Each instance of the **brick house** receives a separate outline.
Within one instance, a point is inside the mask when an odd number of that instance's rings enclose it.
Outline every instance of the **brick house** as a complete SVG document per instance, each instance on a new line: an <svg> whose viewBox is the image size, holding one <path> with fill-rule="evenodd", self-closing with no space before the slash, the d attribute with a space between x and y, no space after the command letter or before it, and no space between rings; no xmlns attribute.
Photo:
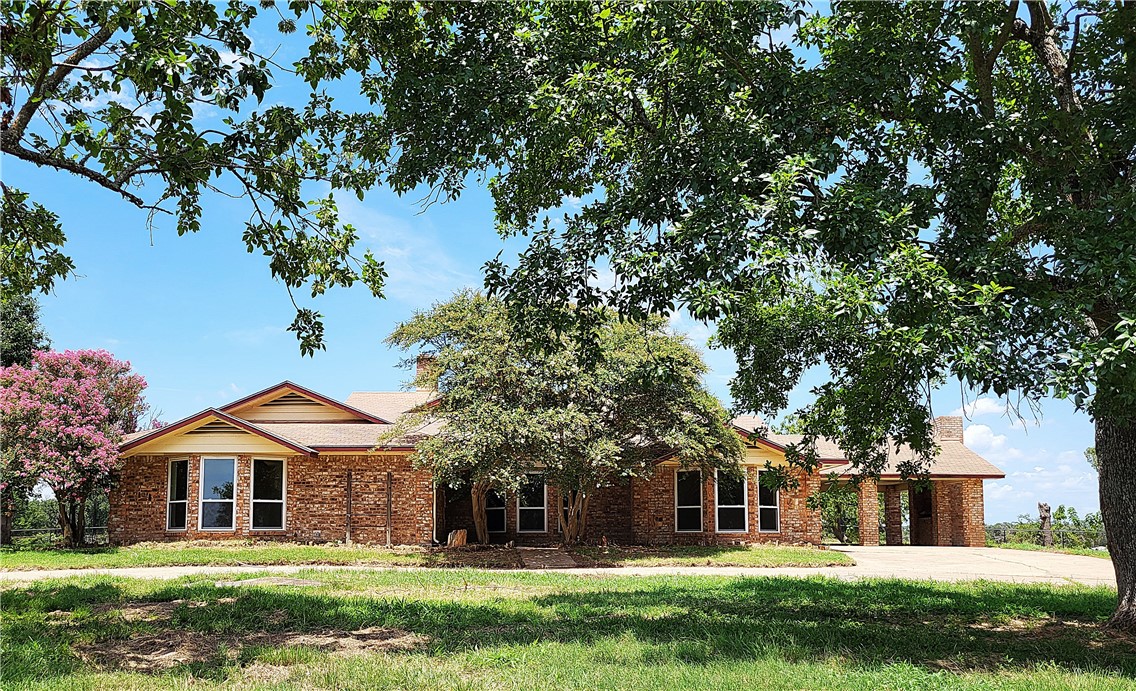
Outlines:
<svg viewBox="0 0 1136 691"><path fill-rule="evenodd" d="M432 391L356 392L342 403L287 381L218 408L210 408L168 426L128 436L119 447L123 463L110 499L109 538L113 544L169 540L252 538L268 540L417 544L443 542L450 529L473 529L469 492L436 485L430 473L412 466L412 445L377 445L380 436L405 412L432 400ZM831 471L848 472L847 462L835 444L821 442L822 473L800 478L799 488L773 492L757 482L766 463L784 464L784 448L798 437L754 434L763 427L755 417L735 418L733 427L746 438L745 477L712 476L668 462L660 463L654 476L604 488L591 497L586 538L624 544L724 544L765 542L820 543L821 518L805 504ZM930 489L910 492L912 544L985 545L982 481L1005 476L962 443L962 418L938 418L937 427L941 452L931 472ZM491 493L487 518L492 541L543 544L558 541L560 497L539 473L531 473L519 492ZM886 544L902 544L901 494L910 489L893 469L904 454L897 452L878 482L861 484L861 543L879 544L878 491L884 494Z"/></svg>

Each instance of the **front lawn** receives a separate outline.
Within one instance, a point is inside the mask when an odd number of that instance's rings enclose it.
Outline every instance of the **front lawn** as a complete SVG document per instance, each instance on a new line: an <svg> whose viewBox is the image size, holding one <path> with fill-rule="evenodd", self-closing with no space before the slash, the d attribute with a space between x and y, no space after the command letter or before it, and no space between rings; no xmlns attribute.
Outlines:
<svg viewBox="0 0 1136 691"><path fill-rule="evenodd" d="M246 565L369 565L393 567L432 567L521 568L523 564L517 550L497 546L454 548L377 547L367 546L316 545L234 540L158 543L143 543L125 547L102 547L82 549L22 548L0 548L0 570L17 570L142 567L204 565L221 566ZM848 555L806 546L757 545L750 547L669 547L647 548L624 547L596 548L586 547L575 550L575 559L581 566L728 566L761 567L850 565L854 563Z"/></svg>
<svg viewBox="0 0 1136 691"><path fill-rule="evenodd" d="M522 564L516 551L499 547L443 549L404 547L393 548L366 546L318 545L233 540L157 543L141 543L125 547L102 547L79 549L36 549L0 548L0 569L11 570L146 567L200 565L228 566L239 565L314 565L319 564L342 565L369 565L395 567L446 567L519 568Z"/></svg>
<svg viewBox="0 0 1136 691"><path fill-rule="evenodd" d="M849 566L856 564L851 557L839 552L807 546L753 545L728 547L718 546L613 547L580 547L575 550L579 562L595 566L710 566L767 567L804 567Z"/></svg>
<svg viewBox="0 0 1136 691"><path fill-rule="evenodd" d="M1005 549L1010 549L1030 551L1043 551L1047 552L1088 556L1105 559L1111 559L1110 553L1106 550L1096 550L1079 548L1046 547L1030 543L988 543L988 547L993 547Z"/></svg>
<svg viewBox="0 0 1136 691"><path fill-rule="evenodd" d="M0 683L5 688L302 688L549 689L790 688L797 689L1020 688L1136 689L1136 650L1131 642L1100 629L1115 603L1115 591L1106 588L990 583L941 583L886 580L847 582L829 578L603 577L462 570L431 571L303 572L307 585L214 586L215 578L193 577L174 582L86 576L10 588L0 593L4 647Z"/></svg>

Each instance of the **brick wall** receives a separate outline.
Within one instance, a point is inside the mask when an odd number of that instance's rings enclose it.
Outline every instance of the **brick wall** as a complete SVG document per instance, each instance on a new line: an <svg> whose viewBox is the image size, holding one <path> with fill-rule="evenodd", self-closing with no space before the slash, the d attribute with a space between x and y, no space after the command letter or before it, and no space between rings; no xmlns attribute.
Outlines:
<svg viewBox="0 0 1136 691"><path fill-rule="evenodd" d="M943 441L957 441L961 442L964 440L963 429L963 418L960 416L941 416L935 418L933 422L933 432L935 439Z"/></svg>
<svg viewBox="0 0 1136 691"><path fill-rule="evenodd" d="M118 486L111 492L108 531L112 544L128 544L141 541L247 538L312 541L344 541L347 537L347 472L352 474L352 542L385 543L387 538L386 517L387 473L390 472L391 518L391 543L396 544L427 544L432 540L433 512L433 485L430 472L414 469L406 456L366 455L305 457L297 456L287 459L285 530L250 530L251 456L238 456L234 530L198 530L200 456L189 457L189 501L187 505L187 531L166 531L167 467L171 456L137 456L128 458L120 472Z"/></svg>
<svg viewBox="0 0 1136 691"><path fill-rule="evenodd" d="M702 532L676 532L675 527L675 467L661 466L652 478L632 481L632 525L634 542L649 545L672 544L729 544L770 542L819 544L821 539L821 526L819 512L808 509L805 503L809 494L819 489L820 478L816 475L801 478L799 488L779 491L780 527L778 532L760 532L758 518L758 467L747 466L748 531L743 533L720 533L715 531L715 491L712 473L705 473L702 496L703 515Z"/></svg>
<svg viewBox="0 0 1136 691"><path fill-rule="evenodd" d="M966 478L955 480L937 480L933 482L932 501L934 520L934 544L942 546L961 546L980 547L985 545L985 533L982 479L976 478Z"/></svg>

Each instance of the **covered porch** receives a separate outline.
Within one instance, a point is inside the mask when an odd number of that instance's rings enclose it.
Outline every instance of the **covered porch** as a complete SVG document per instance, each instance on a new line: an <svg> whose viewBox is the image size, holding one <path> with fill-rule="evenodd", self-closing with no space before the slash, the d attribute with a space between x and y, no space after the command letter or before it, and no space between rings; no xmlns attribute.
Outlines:
<svg viewBox="0 0 1136 691"><path fill-rule="evenodd" d="M885 477L878 480L863 480L858 487L858 536L860 545L904 545L985 547L983 479L970 477L937 477L919 482Z"/></svg>

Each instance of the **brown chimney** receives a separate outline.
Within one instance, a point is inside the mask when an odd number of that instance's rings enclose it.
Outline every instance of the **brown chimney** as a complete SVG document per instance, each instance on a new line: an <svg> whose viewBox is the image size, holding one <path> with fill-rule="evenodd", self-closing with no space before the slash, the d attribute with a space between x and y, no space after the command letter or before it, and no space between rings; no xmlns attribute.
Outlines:
<svg viewBox="0 0 1136 691"><path fill-rule="evenodd" d="M416 371L416 380L419 380L426 375L428 371L434 362L435 358L433 355L425 354L421 354L417 356ZM428 391L432 389L426 388L419 385L417 388L418 391Z"/></svg>
<svg viewBox="0 0 1136 691"><path fill-rule="evenodd" d="M960 416L940 416L935 418L933 423L934 437L937 441L963 441L963 418Z"/></svg>

